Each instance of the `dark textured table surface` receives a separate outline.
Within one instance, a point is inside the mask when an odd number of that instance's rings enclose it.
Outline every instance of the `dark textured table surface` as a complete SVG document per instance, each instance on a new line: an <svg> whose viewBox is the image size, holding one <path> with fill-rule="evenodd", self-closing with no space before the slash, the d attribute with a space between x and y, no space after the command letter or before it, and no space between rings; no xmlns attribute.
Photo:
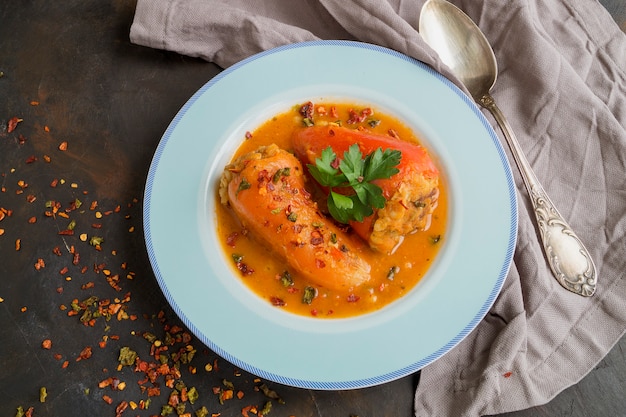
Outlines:
<svg viewBox="0 0 626 417"><path fill-rule="evenodd" d="M261 409L271 403L273 416L411 416L418 374L376 387L340 392L304 390L263 381L230 365L189 335L163 297L150 267L143 238L142 221L143 188L151 158L166 127L187 99L221 70L216 65L170 53L131 45L128 39L135 3L131 0L71 0L63 2L36 0L1 3L0 13L0 416L15 416L19 408L36 416L115 416L116 411L135 416L160 415L177 398L191 416L205 407L208 415L239 416L246 410ZM544 406L507 415L511 417L541 416L626 416L626 365L623 340L588 376ZM622 29L626 28L626 6L622 0L603 1ZM144 367L120 365L119 352L126 347L137 353Z"/></svg>

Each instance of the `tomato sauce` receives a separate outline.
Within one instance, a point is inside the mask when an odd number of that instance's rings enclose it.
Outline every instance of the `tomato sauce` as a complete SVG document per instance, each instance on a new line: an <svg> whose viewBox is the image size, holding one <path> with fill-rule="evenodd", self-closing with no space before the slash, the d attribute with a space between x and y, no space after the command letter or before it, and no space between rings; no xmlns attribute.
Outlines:
<svg viewBox="0 0 626 417"><path fill-rule="evenodd" d="M391 254L375 251L357 236L351 236L360 255L372 265L371 281L347 292L326 289L310 282L288 266L284 259L274 253L271 247L262 244L243 228L239 220L229 207L219 204L216 210L218 237L225 255L232 263L234 272L246 285L249 289L272 305L295 314L321 318L339 318L350 317L375 311L399 299L413 288L427 272L436 257L445 237L448 207L447 190L444 177L440 175L438 202L428 229L407 235L402 244ZM391 135L409 142L421 143L410 128L392 115L384 114L370 107L351 103L316 103L303 117L301 104L284 113L276 115L242 138L242 143L233 156L233 160L264 145L274 144L290 152L293 148L291 140L293 133L309 122L304 116L311 116L317 124L340 122L345 127L365 129L374 133ZM310 178L306 186L313 182ZM311 289L315 296L311 299Z"/></svg>

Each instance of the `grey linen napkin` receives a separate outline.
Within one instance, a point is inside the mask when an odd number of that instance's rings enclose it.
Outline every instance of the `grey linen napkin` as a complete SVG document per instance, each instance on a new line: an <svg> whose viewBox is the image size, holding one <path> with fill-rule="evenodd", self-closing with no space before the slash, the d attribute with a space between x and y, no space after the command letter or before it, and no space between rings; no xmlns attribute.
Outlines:
<svg viewBox="0 0 626 417"><path fill-rule="evenodd" d="M519 230L514 262L499 298L479 326L451 352L423 369L415 400L415 416L478 416L512 411L543 404L587 374L623 335L626 324L626 38L609 15L595 0L452 0L481 26L494 48L499 63L499 77L493 95L515 131L528 158L554 202L590 250L600 273L597 294L588 299L563 290L551 275L540 246L528 196L515 167L514 173L519 196ZM202 58L226 67L254 53L289 43L318 39L354 39L386 46L421 60L455 80L433 51L423 42L417 30L420 10L424 0L256 0L139 0L130 36L133 43ZM488 116L499 135L496 123Z"/></svg>

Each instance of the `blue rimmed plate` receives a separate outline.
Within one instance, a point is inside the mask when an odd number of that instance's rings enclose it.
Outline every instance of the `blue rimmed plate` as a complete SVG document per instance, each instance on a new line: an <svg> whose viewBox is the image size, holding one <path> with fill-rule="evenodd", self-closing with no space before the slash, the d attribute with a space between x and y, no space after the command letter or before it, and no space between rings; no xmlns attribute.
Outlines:
<svg viewBox="0 0 626 417"><path fill-rule="evenodd" d="M497 297L511 264L517 229L517 200L511 170L499 140L480 111L458 88L423 63L391 50L364 43L344 41L319 41L291 45L260 53L229 68L207 83L188 101L172 121L157 148L147 178L144 209L145 237L150 260L162 292L181 319L202 342L233 364L263 378L288 385L314 389L355 389L391 381L419 370L451 350L480 322ZM349 319L321 319L292 315L268 304L248 290L234 273L217 239L215 213L217 180L247 131L297 103L338 100L365 103L400 118L416 131L440 164L449 189L449 226L440 255L428 273L408 295L377 312Z"/></svg>

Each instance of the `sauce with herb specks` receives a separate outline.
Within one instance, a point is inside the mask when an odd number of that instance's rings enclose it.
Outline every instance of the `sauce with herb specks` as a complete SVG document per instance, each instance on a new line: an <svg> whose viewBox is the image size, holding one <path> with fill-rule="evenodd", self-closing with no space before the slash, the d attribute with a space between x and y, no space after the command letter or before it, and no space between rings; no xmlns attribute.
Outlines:
<svg viewBox="0 0 626 417"><path fill-rule="evenodd" d="M400 298L413 288L426 273L434 260L445 237L447 218L447 191L444 179L439 177L436 205L425 230L406 235L400 244L390 252L383 252L371 249L367 242L359 237L349 225L337 225L350 241L350 249L371 266L370 280L355 287L331 289L321 285L289 265L286 259L269 244L267 236L255 236L254 228L245 227L229 205L218 205L217 210L218 237L235 274L256 294L272 305L295 314L325 318L341 318L359 315L377 310ZM383 114L369 107L350 103L309 103L297 105L289 111L275 116L242 138L242 144L233 156L233 161L242 156L273 144L286 151L294 152L293 138L296 133L311 126L337 126L385 135L398 140L419 144L419 140L410 128L391 115ZM324 197L310 176L306 181L306 187L320 207L324 207ZM329 215L323 222L334 223ZM239 188L247 188L250 184L239 184ZM304 172L309 161L303 161ZM325 271L319 274L329 274Z"/></svg>

